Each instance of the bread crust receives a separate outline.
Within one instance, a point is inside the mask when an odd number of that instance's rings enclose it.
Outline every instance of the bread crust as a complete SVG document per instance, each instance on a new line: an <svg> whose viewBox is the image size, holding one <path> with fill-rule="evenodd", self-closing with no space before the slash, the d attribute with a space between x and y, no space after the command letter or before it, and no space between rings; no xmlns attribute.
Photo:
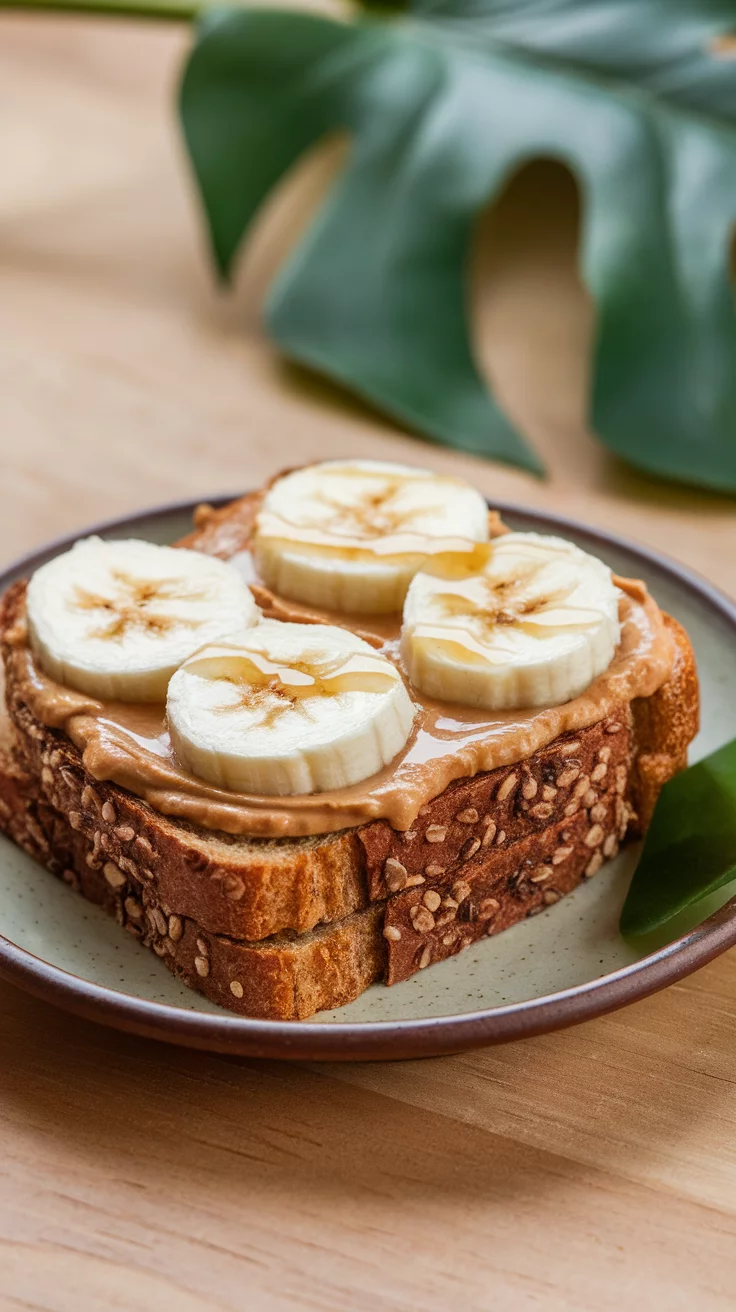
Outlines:
<svg viewBox="0 0 736 1312"><path fill-rule="evenodd" d="M177 978L215 1003L246 1016L282 1020L302 1020L321 1010L342 1006L356 998L386 971L386 952L381 930L385 910L380 903L304 935L277 935L263 942L250 942L209 933L190 917L176 914L162 904L150 882L144 884L95 852L86 835L71 828L66 818L42 800L37 778L20 770L13 759L0 750L0 827L16 844L82 896L101 907L145 947L151 948Z"/></svg>
<svg viewBox="0 0 736 1312"><path fill-rule="evenodd" d="M618 851L628 823L628 807L612 788L591 806L538 833L532 833L502 852L468 867L444 889L413 888L388 899L383 933L389 943L387 983L394 984L410 977L413 973L454 955L482 937L495 935L508 927L555 904L585 878L592 878Z"/></svg>
<svg viewBox="0 0 736 1312"><path fill-rule="evenodd" d="M673 775L686 767L688 747L699 729L700 711L699 687L695 657L687 634L681 623L665 613L665 624L675 639L675 660L670 678L649 698L632 701L633 726L636 748L630 791L635 817L632 821L631 837L640 837L646 832L662 787Z"/></svg>
<svg viewBox="0 0 736 1312"><path fill-rule="evenodd" d="M0 754L0 816L11 818L6 830L22 848L87 899L103 907L141 944L150 948L179 979L211 1000L241 1014L265 1019L304 1020L317 1011L344 1006L380 978L391 985L551 905L585 878L594 876L615 852L628 820L627 806L614 790L574 816L473 863L441 893L417 886L303 935L284 933L256 943L214 934L162 902L153 883L121 868L45 800L37 775L24 773Z"/></svg>
<svg viewBox="0 0 736 1312"><path fill-rule="evenodd" d="M428 887L442 885L459 876L460 869L469 861L505 851L513 844L545 830L586 806L591 807L617 778L622 788L632 769L634 747L630 706L623 704L602 721L578 733L562 734L551 744L517 765L507 766L453 783L420 814L408 834L397 834L386 821L378 821L357 831L366 855L366 873L370 900L382 899L417 880Z"/></svg>

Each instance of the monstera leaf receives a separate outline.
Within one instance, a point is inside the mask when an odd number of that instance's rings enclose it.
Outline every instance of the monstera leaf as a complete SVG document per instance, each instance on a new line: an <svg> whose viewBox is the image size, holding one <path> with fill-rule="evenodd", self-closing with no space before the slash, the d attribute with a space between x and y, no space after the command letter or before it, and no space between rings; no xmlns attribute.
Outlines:
<svg viewBox="0 0 736 1312"><path fill-rule="evenodd" d="M670 780L662 790L622 912L620 926L623 934L636 938L655 932L683 911L736 881L736 744L736 739Z"/></svg>
<svg viewBox="0 0 736 1312"><path fill-rule="evenodd" d="M728 267L736 208L736 6L733 0L417 0L403 14L342 23L303 13L251 10L207 15L186 69L180 101L185 132L203 198L217 264L226 276L247 228L268 192L304 151L329 132L345 131L353 141L349 160L319 216L271 290L267 324L287 356L320 370L431 438L532 469L539 463L494 401L476 367L468 327L467 254L476 215L518 169L533 157L555 158L571 168L583 197L580 269L598 309L591 422L608 447L643 470L722 489L736 490L736 320Z"/></svg>

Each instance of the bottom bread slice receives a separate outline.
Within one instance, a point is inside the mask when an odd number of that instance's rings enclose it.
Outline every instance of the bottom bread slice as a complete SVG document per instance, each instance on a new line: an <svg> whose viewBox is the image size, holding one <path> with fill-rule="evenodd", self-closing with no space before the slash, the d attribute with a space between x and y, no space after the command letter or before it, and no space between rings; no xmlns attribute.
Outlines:
<svg viewBox="0 0 736 1312"><path fill-rule="evenodd" d="M601 869L625 835L630 816L629 804L614 788L574 816L509 846L500 867L497 859L479 863L445 890L413 888L306 933L287 932L254 942L214 934L162 904L151 885L136 880L96 852L92 843L44 799L32 776L22 772L12 756L0 753L0 826L19 846L91 901L106 908L131 935L153 950L178 978L213 1001L246 1016L282 1020L306 1019L317 1011L345 1006L379 979L395 983L559 901L561 897Z"/></svg>
<svg viewBox="0 0 736 1312"><path fill-rule="evenodd" d="M285 1020L304 1019L318 1011L343 1005L358 996L385 971L385 945L382 935L384 907L378 904L305 934L283 933L254 943L209 933L191 919L173 913L156 899L150 888L125 875L112 862L100 862L84 836L70 826L67 819L42 800L32 778L20 770L12 756L0 751L0 830L27 853L88 900L106 909L127 931L156 954L181 981L227 1009L254 1017Z"/></svg>

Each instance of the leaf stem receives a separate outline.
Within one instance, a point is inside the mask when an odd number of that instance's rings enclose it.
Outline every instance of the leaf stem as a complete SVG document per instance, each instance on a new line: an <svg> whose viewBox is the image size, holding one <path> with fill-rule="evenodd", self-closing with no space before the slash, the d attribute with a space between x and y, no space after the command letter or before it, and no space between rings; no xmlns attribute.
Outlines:
<svg viewBox="0 0 736 1312"><path fill-rule="evenodd" d="M179 21L194 21L203 6L195 0L0 0L0 11L9 10L35 12L77 14L94 16L127 17L143 19Z"/></svg>

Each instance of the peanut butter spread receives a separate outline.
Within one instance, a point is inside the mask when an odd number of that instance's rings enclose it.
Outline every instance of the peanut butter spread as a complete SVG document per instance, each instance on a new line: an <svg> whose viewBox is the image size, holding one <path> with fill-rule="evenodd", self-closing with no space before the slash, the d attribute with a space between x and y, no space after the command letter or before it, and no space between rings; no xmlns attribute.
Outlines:
<svg viewBox="0 0 736 1312"><path fill-rule="evenodd" d="M620 595L621 640L611 665L582 695L562 705L542 709L489 713L430 700L409 689L418 709L411 737L402 752L378 774L359 784L333 792L284 797L242 795L215 787L181 769L173 755L163 707L101 702L56 684L39 670L25 641L20 637L11 657L16 687L34 715L48 727L63 730L82 754L84 766L92 777L116 783L140 797L159 813L187 820L207 828L254 837L292 837L333 832L384 817L396 830L408 830L421 809L455 780L521 761L565 732L582 730L607 716L618 705L652 695L670 676L675 656L674 645L658 607L642 582L617 578ZM237 560L267 617L292 621L340 623L358 633L400 667L398 619L382 617L376 625L364 616L352 623L344 616L326 615L276 597L258 584L244 551Z"/></svg>

